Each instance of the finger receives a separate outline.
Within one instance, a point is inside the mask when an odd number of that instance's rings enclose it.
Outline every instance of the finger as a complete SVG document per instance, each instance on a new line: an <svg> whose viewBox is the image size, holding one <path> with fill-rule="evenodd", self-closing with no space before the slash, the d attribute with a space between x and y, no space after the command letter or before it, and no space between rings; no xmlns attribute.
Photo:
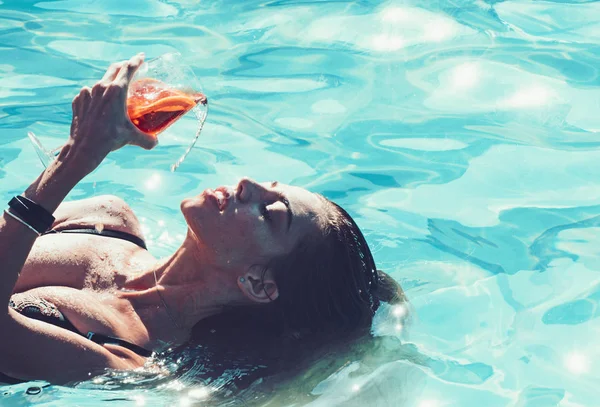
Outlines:
<svg viewBox="0 0 600 407"><path fill-rule="evenodd" d="M92 97L91 91L92 92L91 88L86 86L82 88L77 98L78 99L76 108L74 108L74 114L80 115L87 111L89 107Z"/></svg>
<svg viewBox="0 0 600 407"><path fill-rule="evenodd" d="M112 82L116 77L121 68L127 61L122 61L115 63L111 64L105 73L101 81L102 82L106 83L108 82Z"/></svg>
<svg viewBox="0 0 600 407"><path fill-rule="evenodd" d="M144 53L140 53L132 58L122 66L115 79L115 82L126 86L129 84L136 72L142 64L144 60Z"/></svg>
<svg viewBox="0 0 600 407"><path fill-rule="evenodd" d="M75 135L78 128L79 123L79 119L77 115L76 116L74 112L72 119L70 129L70 135Z"/></svg>
<svg viewBox="0 0 600 407"><path fill-rule="evenodd" d="M79 122L79 117L83 115L87 111L91 99L90 88L88 87L83 87L80 91L78 95L75 96L72 102L72 116L71 129L70 134L74 134Z"/></svg>
<svg viewBox="0 0 600 407"><path fill-rule="evenodd" d="M106 98L102 98L106 89L106 86L99 82L93 86L89 92L90 98L88 106L89 106L89 110L94 110L105 102Z"/></svg>
<svg viewBox="0 0 600 407"><path fill-rule="evenodd" d="M74 117L77 113L78 108L80 101L80 94L79 94L75 96L72 101L72 113Z"/></svg>
<svg viewBox="0 0 600 407"><path fill-rule="evenodd" d="M106 87L103 83L99 82L92 87L91 94L93 100L99 96L101 96L104 94Z"/></svg>

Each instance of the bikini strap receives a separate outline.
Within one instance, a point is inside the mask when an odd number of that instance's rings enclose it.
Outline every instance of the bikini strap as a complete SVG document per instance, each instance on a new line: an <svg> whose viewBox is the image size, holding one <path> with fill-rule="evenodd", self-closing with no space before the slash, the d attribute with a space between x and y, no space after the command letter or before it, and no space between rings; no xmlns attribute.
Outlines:
<svg viewBox="0 0 600 407"><path fill-rule="evenodd" d="M144 348L121 339L105 335L92 332L88 332L86 336L89 340L96 343L100 345L109 344L120 346L128 349L143 357L150 357L153 352L148 350Z"/></svg>
<svg viewBox="0 0 600 407"><path fill-rule="evenodd" d="M139 237L129 233L115 230L105 229L100 230L93 228L80 228L78 229L51 230L44 233L42 235L53 234L65 233L82 234L89 234L107 237L117 238L119 239L128 241L137 245L147 251L146 243Z"/></svg>

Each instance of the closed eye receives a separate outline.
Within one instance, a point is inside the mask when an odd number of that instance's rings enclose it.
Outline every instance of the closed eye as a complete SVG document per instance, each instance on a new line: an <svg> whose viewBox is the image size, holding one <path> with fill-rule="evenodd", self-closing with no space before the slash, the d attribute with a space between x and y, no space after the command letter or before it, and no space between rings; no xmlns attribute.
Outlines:
<svg viewBox="0 0 600 407"><path fill-rule="evenodd" d="M266 201L265 203L260 204L260 213L263 218L268 221L272 221L272 217L270 212L268 209Z"/></svg>
<svg viewBox="0 0 600 407"><path fill-rule="evenodd" d="M293 220L293 212L290 206L290 203L286 197L283 193L277 193L278 197L273 201L268 203L264 201L260 206L260 213L263 218L268 221L272 221L272 215L270 210L269 212L268 206L276 202L282 202L286 208L287 212L287 232L290 228ZM274 181L270 184L272 188L278 185L278 181Z"/></svg>

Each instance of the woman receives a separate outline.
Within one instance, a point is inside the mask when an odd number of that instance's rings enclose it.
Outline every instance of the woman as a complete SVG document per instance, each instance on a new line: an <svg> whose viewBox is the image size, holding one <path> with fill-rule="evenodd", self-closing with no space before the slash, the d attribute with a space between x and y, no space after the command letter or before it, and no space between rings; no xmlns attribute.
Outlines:
<svg viewBox="0 0 600 407"><path fill-rule="evenodd" d="M70 190L101 163L108 153L131 143L151 150L156 144L156 139L138 131L128 119L125 107L128 84L144 59L142 53L122 64L113 64L93 89L85 88L73 100L73 118L69 139L57 158L22 195L12 199L0 222L0 297L9 308L0 317L0 371L6 376L24 380L39 379L60 383L86 379L106 368L130 369L142 366L153 351L191 341L193 332L200 341L220 338L229 343L247 343L258 330L268 339L309 343L367 331L380 300L397 301L404 299L399 286L382 272L378 273L364 238L346 211L324 198L297 187L242 179L236 186L210 189L181 203L181 209L189 228L183 245L169 259L156 260L145 248L139 222L129 207L120 199L105 196L69 203L61 203Z"/></svg>

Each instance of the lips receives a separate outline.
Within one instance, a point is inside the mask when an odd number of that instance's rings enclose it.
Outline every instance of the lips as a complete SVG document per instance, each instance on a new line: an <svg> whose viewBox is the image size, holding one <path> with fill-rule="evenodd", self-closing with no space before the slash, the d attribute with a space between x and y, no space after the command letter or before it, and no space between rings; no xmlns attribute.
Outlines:
<svg viewBox="0 0 600 407"><path fill-rule="evenodd" d="M215 196L217 200L217 205L219 209L219 211L223 211L226 205L227 201L222 192L220 191L215 190L214 193Z"/></svg>
<svg viewBox="0 0 600 407"><path fill-rule="evenodd" d="M225 211L231 202L231 201L235 201L234 190L230 187L222 186L215 189L207 189L203 191L201 195L203 196L206 201L209 201L215 205L217 209L221 212Z"/></svg>
<svg viewBox="0 0 600 407"><path fill-rule="evenodd" d="M220 212L224 211L227 207L230 201L233 196L233 191L230 187L222 186L214 189L214 195L217 201L217 204Z"/></svg>

